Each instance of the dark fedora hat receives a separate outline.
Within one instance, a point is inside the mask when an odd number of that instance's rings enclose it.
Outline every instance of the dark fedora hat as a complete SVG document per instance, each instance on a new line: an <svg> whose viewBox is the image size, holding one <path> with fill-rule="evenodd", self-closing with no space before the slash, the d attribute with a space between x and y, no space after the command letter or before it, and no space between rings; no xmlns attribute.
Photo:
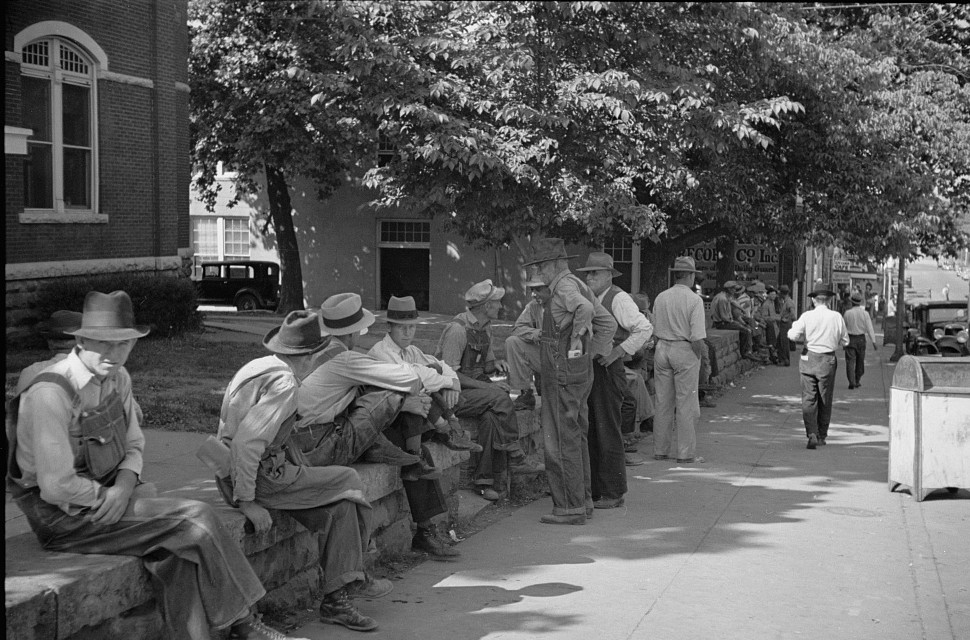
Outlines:
<svg viewBox="0 0 970 640"><path fill-rule="evenodd" d="M280 326L270 330L264 338L263 345L271 352L282 355L306 355L314 353L326 347L330 341L330 337L321 335L318 317L314 312L303 310L296 310L289 313Z"/></svg>
<svg viewBox="0 0 970 640"><path fill-rule="evenodd" d="M836 293L832 290L830 286L823 283L817 283L814 288L812 292L808 293L808 296L813 298L818 295L825 295L831 298L836 296Z"/></svg>
<svg viewBox="0 0 970 640"><path fill-rule="evenodd" d="M857 305L861 305L865 302L865 298L861 292L854 292L850 297L851 302Z"/></svg>
<svg viewBox="0 0 970 640"><path fill-rule="evenodd" d="M144 337L149 333L150 328L143 325L136 325L132 302L128 294L120 289L108 294L97 291L89 291L85 298L80 327L62 333L104 341L120 341Z"/></svg>
<svg viewBox="0 0 970 640"><path fill-rule="evenodd" d="M593 252L589 254L585 267L575 269L579 272L588 272L602 270L610 271L613 276L621 275L620 271L614 268L614 261L612 256L604 252Z"/></svg>
<svg viewBox="0 0 970 640"><path fill-rule="evenodd" d="M411 296L401 297L391 296L388 302L386 318L388 323L403 324L417 324L420 317L416 309L416 304L415 299Z"/></svg>
<svg viewBox="0 0 970 640"><path fill-rule="evenodd" d="M539 239L533 246L530 261L526 262L523 266L529 266L549 261L561 259L569 259L577 257L576 255L567 255L565 248L564 241L560 238L555 238L550 237Z"/></svg>

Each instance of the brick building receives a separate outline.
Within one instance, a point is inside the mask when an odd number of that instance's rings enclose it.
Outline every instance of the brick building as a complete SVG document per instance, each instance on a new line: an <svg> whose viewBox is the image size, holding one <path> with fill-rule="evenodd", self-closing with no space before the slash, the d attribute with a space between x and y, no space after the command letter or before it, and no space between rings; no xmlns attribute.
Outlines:
<svg viewBox="0 0 970 640"><path fill-rule="evenodd" d="M34 292L51 278L128 271L177 275L190 255L189 203L188 60L187 0L137 0L121 3L110 0L14 0L6 4L5 59L5 141L6 217L5 228L6 336L24 332L33 322L32 301Z"/></svg>

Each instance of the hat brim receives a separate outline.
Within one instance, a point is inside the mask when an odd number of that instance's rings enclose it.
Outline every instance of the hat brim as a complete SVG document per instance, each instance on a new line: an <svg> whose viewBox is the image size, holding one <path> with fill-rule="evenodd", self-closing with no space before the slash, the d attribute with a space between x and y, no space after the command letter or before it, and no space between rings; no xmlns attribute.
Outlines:
<svg viewBox="0 0 970 640"><path fill-rule="evenodd" d="M335 336L348 335L357 332L366 333L366 329L375 322L375 315L366 309L362 309L362 318L353 324L345 327L333 328L327 327L321 317L321 334Z"/></svg>
<svg viewBox="0 0 970 640"><path fill-rule="evenodd" d="M826 295L830 297L834 297L837 295L834 291L828 290L814 290L808 294L808 297L814 298L818 295Z"/></svg>
<svg viewBox="0 0 970 640"><path fill-rule="evenodd" d="M150 327L141 325L137 325L132 328L90 327L81 327L75 330L62 331L64 334L83 337L103 341L120 341L141 338L147 336L150 331Z"/></svg>
<svg viewBox="0 0 970 640"><path fill-rule="evenodd" d="M602 270L611 272L613 276L617 276L622 275L622 272L614 268L603 266L588 267L578 268L574 271L581 272L585 272L598 271Z"/></svg>
<svg viewBox="0 0 970 640"><path fill-rule="evenodd" d="M416 318L402 319L386 317L385 319L388 324L393 324L412 325L417 324L421 322L422 318L420 316Z"/></svg>
<svg viewBox="0 0 970 640"><path fill-rule="evenodd" d="M263 346L268 350L276 354L285 355L307 355L318 352L330 344L330 336L321 336L321 341L317 344L301 348L296 348L282 344L279 340L278 334L283 326L272 328L263 339Z"/></svg>
<svg viewBox="0 0 970 640"><path fill-rule="evenodd" d="M523 263L523 267L531 266L545 262L553 261L561 259L569 260L578 257L578 253L577 255L555 256L531 261Z"/></svg>
<svg viewBox="0 0 970 640"><path fill-rule="evenodd" d="M682 268L672 267L669 271L675 272L698 273L702 273L702 271L698 269L694 269Z"/></svg>

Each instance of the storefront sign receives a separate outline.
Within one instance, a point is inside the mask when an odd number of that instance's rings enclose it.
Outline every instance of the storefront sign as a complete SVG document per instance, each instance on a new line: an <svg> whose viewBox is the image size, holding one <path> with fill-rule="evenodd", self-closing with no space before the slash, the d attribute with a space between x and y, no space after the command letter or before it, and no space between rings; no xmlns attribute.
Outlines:
<svg viewBox="0 0 970 640"><path fill-rule="evenodd" d="M747 244L736 244L734 254L735 263L734 268L737 280L752 280L756 277L766 284L778 285L778 268L779 250L761 245ZM688 248L681 254L694 258L696 267L710 276L714 276L718 252L714 243L703 243Z"/></svg>

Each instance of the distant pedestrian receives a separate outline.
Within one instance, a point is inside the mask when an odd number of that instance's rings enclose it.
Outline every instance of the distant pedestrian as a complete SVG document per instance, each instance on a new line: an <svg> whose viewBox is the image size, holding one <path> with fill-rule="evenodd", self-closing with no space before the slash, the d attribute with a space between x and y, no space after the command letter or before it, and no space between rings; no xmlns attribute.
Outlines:
<svg viewBox="0 0 970 640"><path fill-rule="evenodd" d="M864 308L865 300L863 294L856 292L850 298L853 307L844 313L844 319L850 343L845 347L846 371L850 389L861 387L861 380L865 370L866 341L867 337L875 349L875 334L871 319L868 313Z"/></svg>
<svg viewBox="0 0 970 640"><path fill-rule="evenodd" d="M948 283L943 286L943 287L941 291L942 295L945 300L949 300L949 294L950 290L949 285Z"/></svg>
<svg viewBox="0 0 970 640"><path fill-rule="evenodd" d="M698 382L706 335L703 301L693 290L696 271L694 260L689 257L678 257L673 268L674 285L657 296L654 305L655 334L658 339L655 358L655 380L657 403L654 424L654 458L660 460L670 458L674 448L677 462L684 464L705 461L696 455L696 424L700 414L698 395Z"/></svg>
<svg viewBox="0 0 970 640"><path fill-rule="evenodd" d="M831 417L834 385L837 366L836 347L848 345L849 341L845 323L841 315L827 307L836 299L836 293L824 284L817 284L813 292L809 294L815 308L802 314L794 323L788 334L789 339L805 343L800 359L799 368L802 385L802 405L803 419L808 439L807 449L816 449L818 444L825 445Z"/></svg>
<svg viewBox="0 0 970 640"><path fill-rule="evenodd" d="M791 346L788 336L788 332L796 318L796 309L795 304L790 295L790 289L788 285L781 285L779 288L779 296L776 302L779 312L779 327L777 348L778 362L779 366L790 366L790 356Z"/></svg>

